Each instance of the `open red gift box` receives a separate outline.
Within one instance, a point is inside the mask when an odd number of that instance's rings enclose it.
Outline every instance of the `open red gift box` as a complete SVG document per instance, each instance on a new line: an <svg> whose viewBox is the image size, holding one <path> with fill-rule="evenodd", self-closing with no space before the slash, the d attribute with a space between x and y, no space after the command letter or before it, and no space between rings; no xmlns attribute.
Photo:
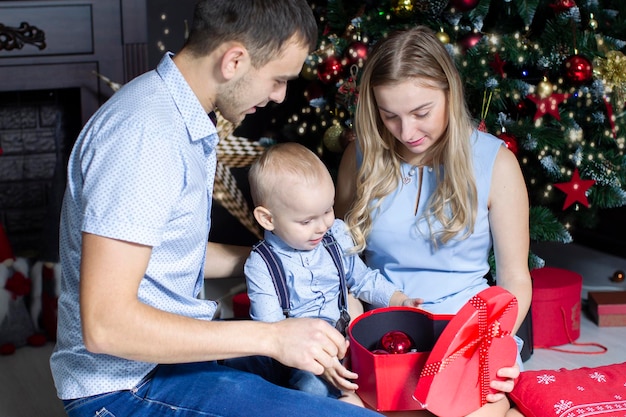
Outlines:
<svg viewBox="0 0 626 417"><path fill-rule="evenodd" d="M349 328L351 369L360 376L355 382L359 385L357 393L367 405L379 411L420 410L427 409L440 417L455 417L464 416L486 404L486 395L493 391L489 387L490 381L498 378L494 375L498 369L515 365L518 349L511 333L517 316L517 301L513 295L500 287L493 286L476 295L455 315L435 315L423 310L405 307L388 307L369 311L354 319ZM392 330L402 331L411 337L416 351L399 354L384 354L374 353L383 335Z"/></svg>

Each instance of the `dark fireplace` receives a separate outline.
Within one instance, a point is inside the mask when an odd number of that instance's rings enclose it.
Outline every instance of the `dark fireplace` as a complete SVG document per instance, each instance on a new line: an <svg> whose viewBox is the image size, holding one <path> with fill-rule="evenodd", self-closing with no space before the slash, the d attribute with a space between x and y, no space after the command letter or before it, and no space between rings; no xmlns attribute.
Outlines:
<svg viewBox="0 0 626 417"><path fill-rule="evenodd" d="M58 260L58 226L60 207L65 186L67 158L81 127L81 93L79 87L47 90L0 92L0 147L2 151L0 158L0 223L4 225L7 235L16 255L54 262Z"/></svg>

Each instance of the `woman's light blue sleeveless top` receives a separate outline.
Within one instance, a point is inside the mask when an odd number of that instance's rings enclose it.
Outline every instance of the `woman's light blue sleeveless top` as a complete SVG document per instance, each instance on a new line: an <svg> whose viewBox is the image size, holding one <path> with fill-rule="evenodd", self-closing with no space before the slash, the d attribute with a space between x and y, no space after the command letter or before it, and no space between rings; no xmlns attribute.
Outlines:
<svg viewBox="0 0 626 417"><path fill-rule="evenodd" d="M402 165L402 180L395 191L384 200L380 210L373 213L373 228L367 240L367 246L364 254L367 265L374 269L378 269L393 283L411 297L425 299L424 309L437 314L454 314L474 295L488 286L485 276L489 270L488 257L492 244L489 222L488 201L494 164L498 151L504 142L493 136L476 130L471 137L474 169L478 194L478 209L474 232L467 239L454 238L444 245L440 244L436 250L431 243L427 223L422 217L428 200L436 186L436 177L433 168L425 167L422 171L421 191L417 215L415 210L420 182L418 170L407 164Z"/></svg>

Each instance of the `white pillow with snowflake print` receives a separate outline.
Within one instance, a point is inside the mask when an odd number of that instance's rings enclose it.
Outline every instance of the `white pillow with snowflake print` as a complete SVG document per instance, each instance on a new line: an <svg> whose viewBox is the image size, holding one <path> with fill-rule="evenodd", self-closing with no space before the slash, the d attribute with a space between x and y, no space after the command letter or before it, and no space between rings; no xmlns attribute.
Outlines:
<svg viewBox="0 0 626 417"><path fill-rule="evenodd" d="M509 397L526 417L544 417L548 416L569 417L599 416L606 417L621 417L626 416L626 362L622 363L592 368L526 371L522 372L514 388Z"/></svg>

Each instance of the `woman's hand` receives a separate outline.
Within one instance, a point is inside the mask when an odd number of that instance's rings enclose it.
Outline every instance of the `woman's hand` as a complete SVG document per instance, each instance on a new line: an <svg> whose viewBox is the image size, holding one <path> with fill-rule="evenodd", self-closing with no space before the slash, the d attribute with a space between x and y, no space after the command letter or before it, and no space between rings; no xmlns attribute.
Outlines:
<svg viewBox="0 0 626 417"><path fill-rule="evenodd" d="M488 394L486 398L488 402L496 402L501 400L506 397L506 393L510 393L514 389L515 380L519 377L520 373L520 369L518 364L516 364L512 367L508 367L502 368L497 371L497 376L501 378L507 378L504 380L494 380L490 382L490 387L498 392L494 394Z"/></svg>

